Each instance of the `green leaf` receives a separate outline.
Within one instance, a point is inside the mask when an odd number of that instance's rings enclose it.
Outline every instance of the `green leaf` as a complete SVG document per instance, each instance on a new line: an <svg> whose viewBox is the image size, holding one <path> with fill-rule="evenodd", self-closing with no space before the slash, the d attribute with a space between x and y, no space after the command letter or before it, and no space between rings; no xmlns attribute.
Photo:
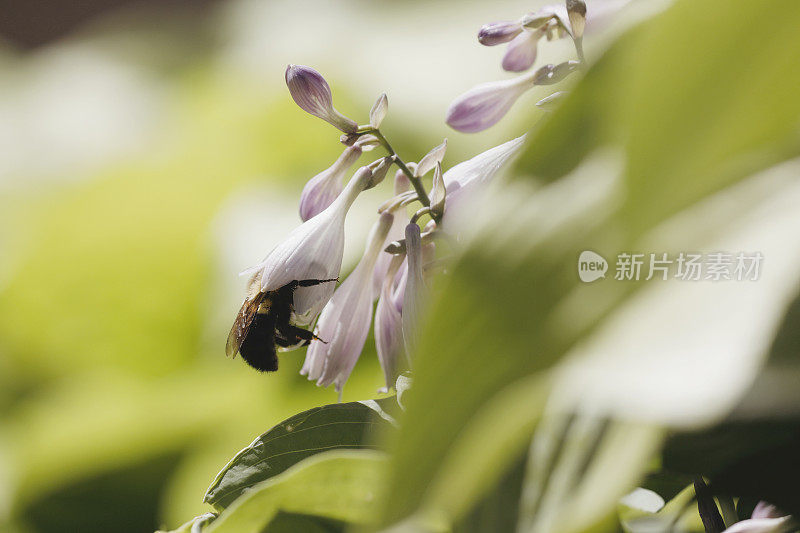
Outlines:
<svg viewBox="0 0 800 533"><path fill-rule="evenodd" d="M281 511L293 513L320 516L349 523L366 524L374 520L376 495L383 477L384 457L381 453L371 450L336 450L318 454L295 465L286 471L254 487L228 507L205 531L209 533L238 533L261 532Z"/></svg>
<svg viewBox="0 0 800 533"><path fill-rule="evenodd" d="M392 417L383 409L392 409L397 405L393 397L381 400L328 405L303 412L283 421L256 439L247 447L242 450L223 468L207 491L204 500L219 510L225 509L246 490L255 485L283 472L300 461L318 453L338 448L373 448L372 433L376 429L392 427Z"/></svg>
<svg viewBox="0 0 800 533"><path fill-rule="evenodd" d="M395 443L389 481L392 497L384 502L384 522L394 523L417 512L469 421L506 386L524 376L547 371L598 328L602 321L638 292L643 284L605 281L582 286L575 275L575 262L580 251L599 248L615 252L642 249L646 235L662 222L761 169L800 152L796 127L800 118L800 100L790 95L800 83L800 71L790 65L800 51L795 29L800 21L800 4L780 4L778 17L762 5L744 1L716 0L701 3L685 0L625 35L588 73L561 109L534 131L517 169L524 176L504 188L509 202L489 205L481 229L447 276L440 278L432 296L415 361L414 391L407 401L406 418ZM657 447L657 432L631 424L619 430L620 439L630 431L638 437L636 464L625 464L626 483L634 481L647 467L647 450ZM614 478L603 495L604 480L599 475L581 490L582 497L598 496L609 513L626 488ZM703 244L742 213L703 219L707 233L686 230L682 244ZM587 154L608 145L619 155L620 166L607 164L585 167ZM615 461L626 461L625 454L608 450L598 465L613 477ZM533 178L551 182L573 171L573 175L543 189L529 186ZM741 39L753 25L770 29L757 39ZM487 447L500 446L501 437L487 440ZM769 316L783 303L775 298Z"/></svg>
<svg viewBox="0 0 800 533"><path fill-rule="evenodd" d="M347 526L345 522L324 517L297 513L290 513L279 511L275 517L266 527L267 533L295 533L299 532L308 533L341 533L345 531Z"/></svg>

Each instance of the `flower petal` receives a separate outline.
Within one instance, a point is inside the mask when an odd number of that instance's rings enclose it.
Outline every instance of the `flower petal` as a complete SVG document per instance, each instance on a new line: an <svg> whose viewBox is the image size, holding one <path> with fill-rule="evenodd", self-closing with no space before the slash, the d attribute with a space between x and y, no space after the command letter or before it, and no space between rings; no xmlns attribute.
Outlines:
<svg viewBox="0 0 800 533"><path fill-rule="evenodd" d="M528 75L514 79L480 84L458 97L450 106L447 113L447 124L459 131L470 133L481 131L495 124L504 116L519 97L532 86L532 78Z"/></svg>

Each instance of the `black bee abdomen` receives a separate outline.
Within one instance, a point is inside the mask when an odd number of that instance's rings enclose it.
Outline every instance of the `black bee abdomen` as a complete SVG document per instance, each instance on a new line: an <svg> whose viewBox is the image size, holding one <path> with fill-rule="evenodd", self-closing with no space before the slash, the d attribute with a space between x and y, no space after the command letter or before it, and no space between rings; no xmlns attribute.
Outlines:
<svg viewBox="0 0 800 533"><path fill-rule="evenodd" d="M275 347L275 324L273 319L267 314L256 314L250 327L240 347L239 352L247 364L261 372L274 371L278 370L278 360Z"/></svg>

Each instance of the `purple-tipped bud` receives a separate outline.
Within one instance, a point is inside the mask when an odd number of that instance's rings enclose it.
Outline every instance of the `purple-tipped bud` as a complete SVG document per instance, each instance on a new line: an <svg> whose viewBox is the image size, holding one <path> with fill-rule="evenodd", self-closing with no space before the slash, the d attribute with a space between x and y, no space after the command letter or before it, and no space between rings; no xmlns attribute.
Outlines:
<svg viewBox="0 0 800 533"><path fill-rule="evenodd" d="M356 131L358 127L356 122L344 116L333 107L331 89L327 82L320 73L310 67L299 65L288 65L285 74L286 83L292 97L299 107L307 112L328 122L345 133L351 133Z"/></svg>
<svg viewBox="0 0 800 533"><path fill-rule="evenodd" d="M448 125L459 131L470 133L482 131L495 124L505 115L519 97L533 85L531 76L527 75L514 79L485 83L475 87L458 97L449 107L446 120Z"/></svg>
<svg viewBox="0 0 800 533"><path fill-rule="evenodd" d="M540 30L524 31L510 42L502 60L502 66L504 70L514 72L521 72L530 68L535 62L537 55L537 45L539 40L544 36L544 32Z"/></svg>
<svg viewBox="0 0 800 533"><path fill-rule="evenodd" d="M372 319L373 298L372 287L372 276L374 266L392 223L393 217L390 213L383 213L373 227L362 259L353 271L336 291L330 301L321 314L314 333L320 340L313 340L307 352L306 359L301 372L320 386L327 386L334 382L337 392L341 391L363 349Z"/></svg>
<svg viewBox="0 0 800 533"><path fill-rule="evenodd" d="M516 37L522 30L520 23L511 21L504 21L486 24L479 29L478 36L478 40L482 45L489 46L493 46L508 42Z"/></svg>
<svg viewBox="0 0 800 533"><path fill-rule="evenodd" d="M431 170L435 168L437 164L442 162L447 148L447 139L444 139L444 142L430 150L419 162L414 171L414 175L417 177L421 177L428 173Z"/></svg>
<svg viewBox="0 0 800 533"><path fill-rule="evenodd" d="M383 93L378 98L374 104L369 114L370 120L370 126L375 129L379 128L388 111L388 99L385 93Z"/></svg>
<svg viewBox="0 0 800 533"><path fill-rule="evenodd" d="M310 179L306 184L301 194L299 210L301 219L306 221L315 216L331 205L343 190L342 179L347 171L361 155L362 150L360 146L356 144L345 149L341 155L332 166Z"/></svg>

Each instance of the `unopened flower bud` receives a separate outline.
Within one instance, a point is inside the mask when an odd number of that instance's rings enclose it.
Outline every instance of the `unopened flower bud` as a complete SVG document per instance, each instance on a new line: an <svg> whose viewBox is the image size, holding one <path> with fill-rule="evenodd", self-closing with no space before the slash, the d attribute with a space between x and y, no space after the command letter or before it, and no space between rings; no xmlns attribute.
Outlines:
<svg viewBox="0 0 800 533"><path fill-rule="evenodd" d="M430 215L435 220L439 220L444 213L445 209L446 190L443 178L441 163L437 163L434 172L430 197Z"/></svg>
<svg viewBox="0 0 800 533"><path fill-rule="evenodd" d="M403 334L406 350L409 355L413 354L417 343L419 321L422 313L422 302L426 288L423 278L423 263L421 238L419 225L410 222L406 227L405 231L407 254L407 266L406 285L404 290L402 320Z"/></svg>
<svg viewBox="0 0 800 533"><path fill-rule="evenodd" d="M342 179L347 171L361 155L362 151L359 145L354 145L346 148L341 155L333 165L310 179L306 184L301 194L299 209L301 220L306 221L323 211L336 199L343 189Z"/></svg>
<svg viewBox="0 0 800 533"><path fill-rule="evenodd" d="M537 30L542 28L553 18L554 14L550 11L538 11L536 12L528 13L521 18L520 23L522 27L528 30Z"/></svg>
<svg viewBox="0 0 800 533"><path fill-rule="evenodd" d="M328 84L321 74L312 68L300 65L288 65L285 74L285 79L291 95L297 105L307 112L328 122L345 133L351 133L356 131L358 127L357 123L341 114L333 107L331 90Z"/></svg>
<svg viewBox="0 0 800 533"><path fill-rule="evenodd" d="M354 144L362 148L363 151L370 151L377 146L380 145L380 140L376 136L369 134L365 135L361 135L358 139Z"/></svg>
<svg viewBox="0 0 800 533"><path fill-rule="evenodd" d="M587 12L586 5L583 0L566 0L566 6L570 23L572 30L572 34L574 38L578 39L582 38L584 32Z"/></svg>
<svg viewBox="0 0 800 533"><path fill-rule="evenodd" d="M458 131L472 133L484 130L498 122L508 111L519 97L533 85L532 79L528 74L514 79L480 84L458 97L450 106L447 112L447 124Z"/></svg>
<svg viewBox="0 0 800 533"><path fill-rule="evenodd" d="M369 122L371 127L376 129L379 128L387 113L388 107L388 100L386 94L382 93L375 102L369 114L370 120Z"/></svg>
<svg viewBox="0 0 800 533"><path fill-rule="evenodd" d="M542 99L535 105L545 111L552 111L557 107L558 103L562 101L567 92L563 91L559 91L554 93L549 96Z"/></svg>
<svg viewBox="0 0 800 533"><path fill-rule="evenodd" d="M368 182L364 190L372 188L381 183L384 179L390 167L394 160L394 156L387 156L375 161L368 166L372 174L371 178Z"/></svg>
<svg viewBox="0 0 800 533"><path fill-rule="evenodd" d="M482 45L489 46L493 46L510 41L516 37L522 30L520 22L504 21L486 24L479 29L478 36L478 40Z"/></svg>
<svg viewBox="0 0 800 533"><path fill-rule="evenodd" d="M421 177L434 168L439 163L443 160L447 147L447 139L444 139L444 142L430 150L418 163L414 171L414 176Z"/></svg>
<svg viewBox="0 0 800 533"><path fill-rule="evenodd" d="M538 42L544 35L544 31L539 29L531 31L524 31L510 42L506 51L502 59L502 68L507 71L516 72L521 72L526 70L534 64L537 56L537 46Z"/></svg>

